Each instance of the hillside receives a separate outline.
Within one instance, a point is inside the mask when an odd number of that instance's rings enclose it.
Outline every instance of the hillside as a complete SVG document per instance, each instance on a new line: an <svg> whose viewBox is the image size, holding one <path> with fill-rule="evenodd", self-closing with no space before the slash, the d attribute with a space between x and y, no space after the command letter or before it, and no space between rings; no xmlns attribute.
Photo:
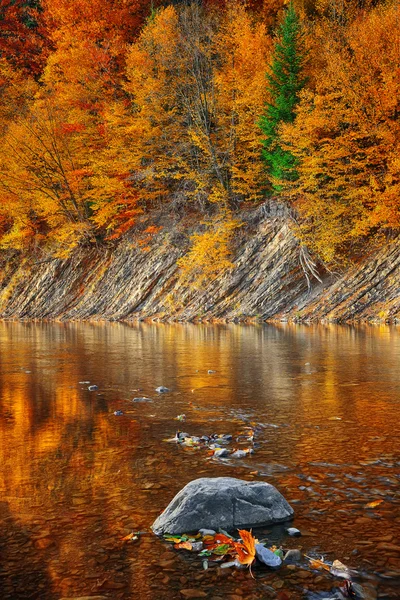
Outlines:
<svg viewBox="0 0 400 600"><path fill-rule="evenodd" d="M249 215L245 230L237 241L234 253L234 268L199 289L180 282L176 261L183 252L174 243L174 230L160 232L153 240L149 250L143 251L127 239L111 249L99 249L88 252L77 251L68 259L33 260L16 258L6 261L2 268L0 300L0 317L4 319L119 320L150 319L192 321L197 320L290 320L347 322L352 321L400 322L400 245L396 240L362 262L341 274L332 274L319 270L322 283L312 277L310 291L299 258L299 246L291 231L286 215L272 214L259 209Z"/></svg>

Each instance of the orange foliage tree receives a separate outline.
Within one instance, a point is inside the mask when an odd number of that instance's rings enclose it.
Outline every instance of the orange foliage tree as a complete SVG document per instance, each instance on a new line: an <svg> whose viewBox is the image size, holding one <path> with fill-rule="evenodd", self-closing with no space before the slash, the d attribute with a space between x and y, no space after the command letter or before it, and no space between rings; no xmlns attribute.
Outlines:
<svg viewBox="0 0 400 600"><path fill-rule="evenodd" d="M126 45L137 31L143 19L142 9L144 4L134 0L122 3L106 0L72 3L61 0L44 0L44 16L53 48L45 68L30 110L27 114L16 115L0 149L1 183L0 209L7 210L11 225L2 240L3 247L23 247L34 241L45 239L47 246L59 256L66 256L78 243L95 241L100 228L103 234L119 227L126 228L132 224L136 209L137 194L130 190L129 175L124 165L115 161L107 163L106 156L110 142L107 133L105 111L110 102L123 102L121 82ZM96 223L94 214L104 207L102 218Z"/></svg>
<svg viewBox="0 0 400 600"><path fill-rule="evenodd" d="M179 12L171 6L159 11L143 30L138 40L128 52L126 89L131 94L133 110L130 115L120 115L120 122L124 121L125 126L120 128L121 143L132 148L130 159L142 195L152 200L169 196L193 198L200 203L209 201L224 205L245 199L254 199L259 193L260 168L258 159L259 147L255 122L264 100L264 70L270 49L270 41L262 24L256 25L241 4L236 4L220 21L203 14L198 6L186 8Z"/></svg>
<svg viewBox="0 0 400 600"><path fill-rule="evenodd" d="M400 23L397 6L376 9L367 15L361 15L345 28L328 30L327 23L319 29L320 51L324 58L324 65L315 81L315 90L304 92L295 123L282 127L282 136L299 161L299 179L287 189L301 218L300 234L306 243L317 252L322 259L329 263L339 262L357 251L367 236L382 240L383 229L400 229L400 78L399 73Z"/></svg>
<svg viewBox="0 0 400 600"><path fill-rule="evenodd" d="M0 0L0 56L11 64L17 71L23 71L26 76L37 76L41 73L49 52L49 41L44 27L40 3L36 0Z"/></svg>

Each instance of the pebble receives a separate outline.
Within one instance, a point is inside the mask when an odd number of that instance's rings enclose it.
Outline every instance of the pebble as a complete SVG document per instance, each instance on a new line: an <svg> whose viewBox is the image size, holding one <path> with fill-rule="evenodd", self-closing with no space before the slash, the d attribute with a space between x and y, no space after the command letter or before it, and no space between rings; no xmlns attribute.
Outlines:
<svg viewBox="0 0 400 600"><path fill-rule="evenodd" d="M237 450L231 454L231 457L234 458L243 458L247 456L248 454L248 453L242 450Z"/></svg>
<svg viewBox="0 0 400 600"><path fill-rule="evenodd" d="M204 546L202 541L198 541L200 542L192 542L192 551L197 552L199 552L204 549L203 548Z"/></svg>
<svg viewBox="0 0 400 600"><path fill-rule="evenodd" d="M42 538L37 540L36 540L34 545L36 549L42 550L46 549L54 543L52 539L48 538Z"/></svg>
<svg viewBox="0 0 400 600"><path fill-rule="evenodd" d="M230 453L228 449L224 448L216 448L214 452L214 457L224 457L229 455ZM236 453L232 454L235 455Z"/></svg>
<svg viewBox="0 0 400 600"><path fill-rule="evenodd" d="M379 550L389 551L400 552L400 546L392 543L382 542L377 544L376 548Z"/></svg>
<svg viewBox="0 0 400 600"><path fill-rule="evenodd" d="M203 598L207 597L207 595L204 591L192 588L187 588L189 589L181 589L180 592L183 597L186 598L190 599L194 598Z"/></svg>
<svg viewBox="0 0 400 600"><path fill-rule="evenodd" d="M301 536L301 531L296 528L289 528L285 531L291 536Z"/></svg>
<svg viewBox="0 0 400 600"><path fill-rule="evenodd" d="M303 579L307 579L311 577L312 577L312 575L309 571L303 570L298 570L296 574L298 578Z"/></svg>
<svg viewBox="0 0 400 600"><path fill-rule="evenodd" d="M216 535L216 531L209 529L208 529L203 528L198 531L200 532L203 537L207 535L214 536L212 535Z"/></svg>
<svg viewBox="0 0 400 600"><path fill-rule="evenodd" d="M161 561L158 563L160 567L164 569L169 568L171 568L175 566L175 561L174 559L172 560L165 560Z"/></svg>
<svg viewBox="0 0 400 600"><path fill-rule="evenodd" d="M301 561L302 557L302 554L300 550L296 549L291 549L286 552L286 553L283 560L286 562L297 562Z"/></svg>

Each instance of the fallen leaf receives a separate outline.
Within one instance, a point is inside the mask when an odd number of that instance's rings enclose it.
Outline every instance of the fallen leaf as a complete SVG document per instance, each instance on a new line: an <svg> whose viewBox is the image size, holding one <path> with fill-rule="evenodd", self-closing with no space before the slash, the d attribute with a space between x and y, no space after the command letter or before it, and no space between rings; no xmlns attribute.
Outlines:
<svg viewBox="0 0 400 600"><path fill-rule="evenodd" d="M383 503L383 499L378 499L380 500L373 501L365 505L365 508L374 508L378 506L382 503Z"/></svg>
<svg viewBox="0 0 400 600"><path fill-rule="evenodd" d="M192 549L192 545L190 542L186 541L185 542L181 542L174 545L174 548L177 549L185 549L191 551Z"/></svg>
<svg viewBox="0 0 400 600"><path fill-rule="evenodd" d="M221 555L223 556L227 554L231 549L231 544L221 544L212 549L213 554Z"/></svg>
<svg viewBox="0 0 400 600"><path fill-rule="evenodd" d="M134 541L138 540L138 536L132 532L132 533L129 534L121 539L121 541Z"/></svg>
<svg viewBox="0 0 400 600"><path fill-rule="evenodd" d="M181 589L180 592L183 597L189 599L205 598L208 596L207 595L204 591L192 588L187 588L189 589Z"/></svg>
<svg viewBox="0 0 400 600"><path fill-rule="evenodd" d="M235 549L237 553L239 562L242 564L246 564L250 566L253 562L255 558L256 552L255 548L256 540L250 531L243 530L237 530L242 540L242 543L238 542L235 542Z"/></svg>
<svg viewBox="0 0 400 600"><path fill-rule="evenodd" d="M306 555L304 556L310 561L310 565L312 568L319 569L323 569L329 571L330 571L330 565L326 564L323 560L314 559Z"/></svg>

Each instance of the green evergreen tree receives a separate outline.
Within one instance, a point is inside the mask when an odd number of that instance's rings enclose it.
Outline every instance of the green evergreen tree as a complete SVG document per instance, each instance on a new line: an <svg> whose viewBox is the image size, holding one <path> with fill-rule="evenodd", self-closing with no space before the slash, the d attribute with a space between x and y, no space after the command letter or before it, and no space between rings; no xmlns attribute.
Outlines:
<svg viewBox="0 0 400 600"><path fill-rule="evenodd" d="M303 47L300 21L291 2L288 8L285 18L278 30L278 38L275 45L270 70L267 74L268 90L271 100L266 106L265 112L260 118L258 124L264 136L263 141L262 157L265 163L268 178L273 191L281 191L282 187L280 182L297 180L296 160L290 151L283 149L280 142L279 128L282 123L290 123L294 121L295 115L295 108L299 100L299 94L307 81L302 77L305 55Z"/></svg>

